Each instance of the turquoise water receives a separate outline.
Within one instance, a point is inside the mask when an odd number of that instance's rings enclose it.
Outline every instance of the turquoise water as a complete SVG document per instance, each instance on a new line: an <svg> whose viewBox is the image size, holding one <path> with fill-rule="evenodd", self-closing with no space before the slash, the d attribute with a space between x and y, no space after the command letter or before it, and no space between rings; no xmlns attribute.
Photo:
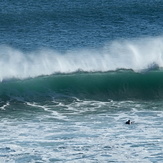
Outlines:
<svg viewBox="0 0 163 163"><path fill-rule="evenodd" d="M142 1L128 0L120 1L116 0L84 1L60 0L51 1L45 0L31 1L33 0L13 1L6 0L0 2L0 76L0 162L5 163L23 163L30 162L34 163L55 162L114 162L118 163L127 162L141 162L145 163L156 162L162 163L163 159L163 141L162 137L163 129L162 125L163 119L162 99L163 97L163 73L162 69L163 65L163 32L162 28L163 24L163 2L160 0L140 0ZM130 125L124 123L129 119L134 122Z"/></svg>

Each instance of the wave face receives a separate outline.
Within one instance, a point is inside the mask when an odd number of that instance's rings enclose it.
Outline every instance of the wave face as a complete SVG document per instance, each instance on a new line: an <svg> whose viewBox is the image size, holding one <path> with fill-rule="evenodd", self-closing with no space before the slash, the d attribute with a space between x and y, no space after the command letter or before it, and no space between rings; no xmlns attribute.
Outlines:
<svg viewBox="0 0 163 163"><path fill-rule="evenodd" d="M44 76L31 79L23 80L13 80L2 82L0 84L0 96L2 101L10 100L23 101L45 101L55 99L73 100L73 99L96 100L105 101L109 99L116 100L130 100L137 99L142 100L159 99L163 99L163 81L162 74L163 76L163 71L159 70L156 70L145 73L136 73L131 70L118 70L120 71L104 72L88 73L80 72L69 74L60 74L48 76Z"/></svg>
<svg viewBox="0 0 163 163"><path fill-rule="evenodd" d="M1 46L0 59L0 77L1 81L0 86L0 96L3 101L15 99L17 100L34 101L40 100L43 101L50 100L54 98L69 100L72 98L104 100L113 99L117 100L140 99L161 99L163 95L163 81L162 77L163 73L162 69L163 65L163 37L154 37L152 38L142 38L142 39L114 41L103 46L103 48L97 49L79 49L68 51L64 53L60 53L51 49L44 49L26 53L16 49L6 46Z"/></svg>
<svg viewBox="0 0 163 163"><path fill-rule="evenodd" d="M51 49L44 49L36 51L26 53L16 49L6 46L1 46L0 57L1 58L0 63L0 77L1 81L12 78L23 79L33 77L37 77L43 75L49 75L57 73L70 73L79 71L90 72L105 72L114 70L119 69L131 69L135 71L140 71L149 67L153 63L158 65L158 67L163 67L163 37L155 37L153 38L148 38L132 40L116 41L106 44L103 48L97 49L81 49L68 51L64 53L60 53Z"/></svg>

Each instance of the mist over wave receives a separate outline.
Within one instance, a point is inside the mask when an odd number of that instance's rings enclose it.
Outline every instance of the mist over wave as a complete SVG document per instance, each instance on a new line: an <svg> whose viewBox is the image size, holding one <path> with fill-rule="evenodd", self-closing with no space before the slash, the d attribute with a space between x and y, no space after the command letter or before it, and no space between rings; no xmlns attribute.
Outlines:
<svg viewBox="0 0 163 163"><path fill-rule="evenodd" d="M134 71L138 71L147 68L150 64L155 63L160 67L163 67L163 37L155 37L151 38L142 38L131 40L122 40L114 41L105 45L99 49L79 49L67 51L63 53L58 52L52 49L44 49L31 52L27 53L11 47L7 46L1 45L0 58L0 77L1 81L5 79L16 78L22 79L31 77L35 77L43 75L48 75L58 73L68 73L75 72L80 70L88 72L93 72L100 71L102 72L119 69L119 68L128 69L133 69Z"/></svg>

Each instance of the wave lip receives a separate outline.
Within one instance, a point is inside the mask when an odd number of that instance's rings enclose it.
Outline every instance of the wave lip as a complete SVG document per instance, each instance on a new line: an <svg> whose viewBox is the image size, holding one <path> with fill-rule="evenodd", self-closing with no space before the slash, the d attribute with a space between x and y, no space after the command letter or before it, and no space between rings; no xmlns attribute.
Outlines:
<svg viewBox="0 0 163 163"><path fill-rule="evenodd" d="M21 51L7 46L1 46L0 59L0 78L1 80L14 78L21 79L37 77L43 75L49 75L57 73L71 73L80 70L87 72L105 72L118 69L131 69L137 72L138 71L149 68L147 67L153 63L158 64L158 67L163 67L163 37L155 37L151 38L142 38L133 40L115 41L105 45L102 49L81 49L68 51L64 53L59 53L54 50L50 49L44 49L27 53Z"/></svg>

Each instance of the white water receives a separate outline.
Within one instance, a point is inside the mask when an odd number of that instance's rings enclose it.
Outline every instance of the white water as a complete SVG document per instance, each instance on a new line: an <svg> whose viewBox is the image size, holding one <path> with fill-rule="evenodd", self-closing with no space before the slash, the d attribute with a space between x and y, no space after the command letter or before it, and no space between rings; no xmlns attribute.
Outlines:
<svg viewBox="0 0 163 163"><path fill-rule="evenodd" d="M107 44L101 49L81 49L69 51L62 53L57 52L51 49L43 49L38 51L34 51L28 54L14 48L6 46L1 46L0 57L0 77L1 81L7 78L20 78L20 79L32 77L36 77L42 75L49 75L55 73L69 73L74 72L79 70L88 71L104 71L115 70L119 68L130 69L137 71L148 67L149 64L155 63L159 65L159 67L163 67L163 37L156 37L154 38L146 38L131 40L119 41L115 41L111 43Z"/></svg>
<svg viewBox="0 0 163 163"><path fill-rule="evenodd" d="M13 163L32 162L33 163L38 162L42 163L59 161L68 163L69 162L90 162L115 162L119 163L124 162L140 162L147 163L156 162L161 163L163 158L163 140L162 136L163 126L162 127L163 120L162 103L155 103L127 101L116 102L114 101L107 102L89 101L79 101L66 105L58 102L58 106L54 100L54 106L49 107L45 106L40 107L38 104L30 104L26 105L34 112L25 111L26 109L21 108L23 114L21 115L20 109L10 110L9 105L5 109L10 112L10 116L5 116L8 114L3 114L4 110L1 110L0 129L0 140L1 144L0 151L0 163L6 163L8 162ZM126 125L125 121L129 119L136 121L131 125ZM52 114L56 112L59 114Z"/></svg>

